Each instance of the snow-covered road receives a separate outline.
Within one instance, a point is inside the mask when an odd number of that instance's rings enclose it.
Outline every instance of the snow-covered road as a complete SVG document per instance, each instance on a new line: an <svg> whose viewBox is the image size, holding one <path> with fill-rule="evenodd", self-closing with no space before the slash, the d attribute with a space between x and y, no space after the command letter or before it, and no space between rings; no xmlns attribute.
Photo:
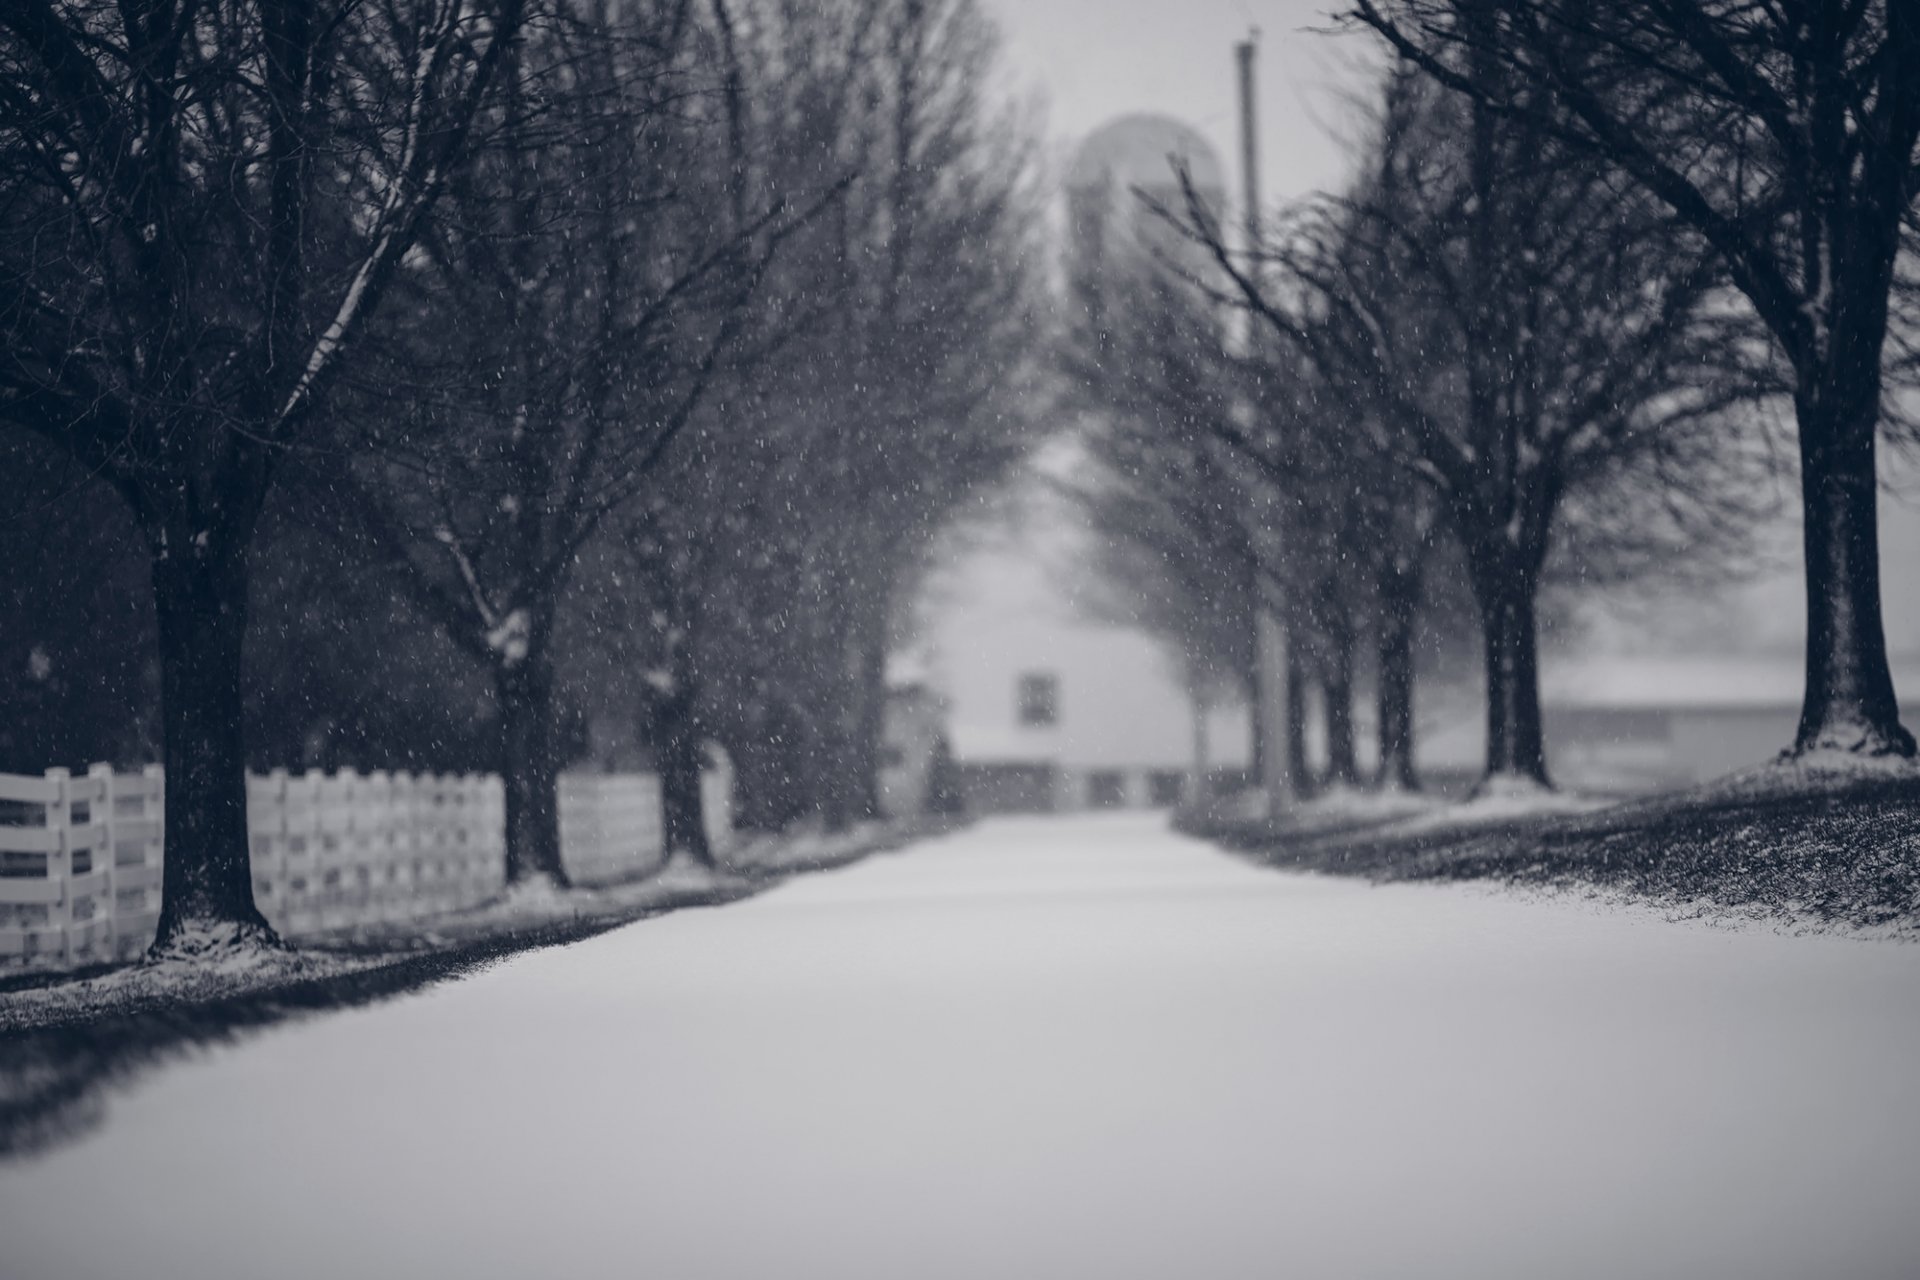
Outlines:
<svg viewBox="0 0 1920 1280"><path fill-rule="evenodd" d="M999 821L719 910L683 912L511 962L423 994L276 1030L146 1078L85 1141L0 1173L0 1273L12 1280L82 1277L554 1277L1199 1280L1215 1277L1890 1277L1920 1275L1920 947L1724 930L1464 888L1387 887L1261 871L1169 834L1153 819L1122 816Z"/></svg>

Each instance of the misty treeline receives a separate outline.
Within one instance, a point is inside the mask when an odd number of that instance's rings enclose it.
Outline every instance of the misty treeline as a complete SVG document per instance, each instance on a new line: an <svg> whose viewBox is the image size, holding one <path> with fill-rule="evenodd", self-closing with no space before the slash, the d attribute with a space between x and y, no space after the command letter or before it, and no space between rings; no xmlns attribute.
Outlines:
<svg viewBox="0 0 1920 1280"><path fill-rule="evenodd" d="M1538 678L1541 591L1661 578L1709 588L1742 568L1769 491L1797 485L1804 514L1808 623L1804 712L1784 759L1826 763L1914 754L1892 687L1880 615L1875 452L1879 437L1911 438L1920 99L1920 13L1903 4L1749 4L1720 0L1358 0L1346 20L1379 35L1388 54L1362 156L1349 187L1259 214L1242 235L1223 225L1219 199L1185 174L1175 195L1140 193L1164 236L1127 266L1081 267L1070 365L1083 392L1112 411L1093 444L1128 499L1156 507L1165 545L1135 550L1149 559L1205 552L1250 560L1227 633L1217 603L1163 600L1179 642L1249 674L1253 618L1264 609L1286 625L1286 744L1294 788L1351 780L1355 652L1371 652L1380 782L1412 786L1415 671L1459 636L1464 603L1485 672L1486 756L1481 788L1548 785ZM1313 689L1325 698L1326 763L1308 766L1300 726Z"/></svg>
<svg viewBox="0 0 1920 1280"><path fill-rule="evenodd" d="M168 771L161 953L271 937L251 898L243 769L254 766L499 770L508 783L508 880L563 879L555 778L590 751L660 770L669 851L706 859L698 779L713 743L731 757L737 826L767 830L807 818L838 827L874 813L886 654L933 538L1029 447L1017 397L1028 362L1035 204L1027 132L991 98L996 37L971 0L221 0L129 4L24 2L0 7L0 418L8 472L0 768L163 759Z"/></svg>

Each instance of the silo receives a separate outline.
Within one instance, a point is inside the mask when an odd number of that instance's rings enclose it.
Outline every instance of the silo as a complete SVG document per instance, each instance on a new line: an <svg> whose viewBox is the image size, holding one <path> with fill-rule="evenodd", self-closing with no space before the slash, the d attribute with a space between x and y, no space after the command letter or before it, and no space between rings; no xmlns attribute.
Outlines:
<svg viewBox="0 0 1920 1280"><path fill-rule="evenodd" d="M1076 153L1067 178L1069 252L1082 270L1104 263L1120 266L1142 256L1162 255L1197 271L1204 270L1204 252L1148 208L1135 193L1141 193L1183 218L1186 200L1178 182L1176 164L1184 167L1203 203L1217 221L1224 212L1226 191L1224 170L1210 144L1194 129L1172 118L1151 114L1135 114L1117 118L1087 137Z"/></svg>

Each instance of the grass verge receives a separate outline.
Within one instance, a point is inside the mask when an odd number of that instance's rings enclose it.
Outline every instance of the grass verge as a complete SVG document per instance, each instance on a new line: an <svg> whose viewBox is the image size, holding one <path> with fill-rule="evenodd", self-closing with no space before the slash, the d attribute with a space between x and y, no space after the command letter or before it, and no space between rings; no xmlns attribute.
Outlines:
<svg viewBox="0 0 1920 1280"><path fill-rule="evenodd" d="M1387 880L1488 880L1532 887L1617 893L1678 914L1766 921L1794 928L1823 928L1920 939L1920 778L1910 773L1817 774L1771 767L1688 791L1570 811L1500 815L1447 822L1445 805L1418 816L1348 817L1332 824L1308 810L1297 820L1188 816L1182 828L1274 866Z"/></svg>

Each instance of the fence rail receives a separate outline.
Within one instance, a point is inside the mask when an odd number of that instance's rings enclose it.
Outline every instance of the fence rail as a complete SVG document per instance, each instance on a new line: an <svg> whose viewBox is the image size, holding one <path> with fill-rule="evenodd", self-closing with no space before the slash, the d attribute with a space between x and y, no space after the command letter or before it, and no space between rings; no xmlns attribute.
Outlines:
<svg viewBox="0 0 1920 1280"><path fill-rule="evenodd" d="M291 935L349 924L404 919L471 906L499 892L505 877L505 791L498 776L273 772L247 778L247 816L256 903L276 928ZM164 852L164 774L158 767L124 774L98 764L81 777L57 768L40 777L0 774L0 961L62 968L137 956L151 943L158 920ZM648 873L662 862L659 783L654 774L566 774L559 789L562 856L570 876L585 884L610 883ZM722 768L702 777L710 838L721 847L730 839L730 779Z"/></svg>

